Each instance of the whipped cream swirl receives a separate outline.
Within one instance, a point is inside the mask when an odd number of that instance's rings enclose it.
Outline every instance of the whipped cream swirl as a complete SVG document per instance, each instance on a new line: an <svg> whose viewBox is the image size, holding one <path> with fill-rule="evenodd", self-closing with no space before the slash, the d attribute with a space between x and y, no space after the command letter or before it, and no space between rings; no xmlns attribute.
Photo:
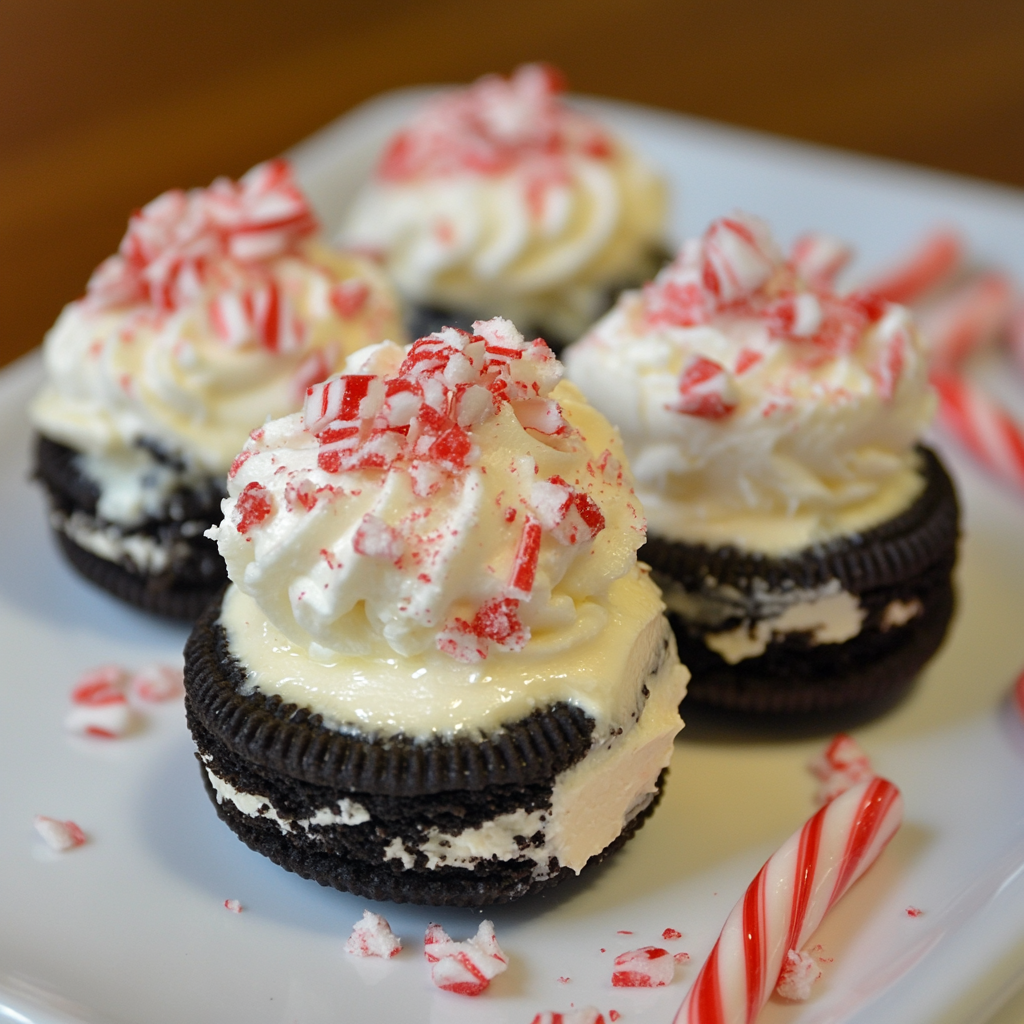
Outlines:
<svg viewBox="0 0 1024 1024"><path fill-rule="evenodd" d="M236 586L255 601L272 625L315 657L343 654L412 656L433 649L466 664L538 644L554 646L602 625L608 615L598 604L617 580L636 570L636 551L645 539L645 525L614 430L568 384L558 384L563 369L543 340L527 343L511 323L498 318L475 324L473 335L450 328L417 341L408 351L386 342L353 355L344 373L308 389L303 412L276 420L255 431L231 467L223 522L212 530Z"/></svg>
<svg viewBox="0 0 1024 1024"><path fill-rule="evenodd" d="M300 407L306 387L340 368L349 352L386 337L402 337L396 302L382 272L363 257L330 249L315 237L316 221L284 160L256 166L237 183L220 178L208 188L164 193L133 216L118 252L96 268L83 298L68 305L48 335L43 349L48 382L32 407L32 419L39 432L108 464L109 473L136 471L142 445L156 449L194 474L224 474L251 429L269 415L281 415Z"/></svg>
<svg viewBox="0 0 1024 1024"><path fill-rule="evenodd" d="M831 285L849 252L828 238L801 238L787 260L762 221L739 214L713 222L702 238L686 242L675 261L642 291L628 292L566 355L567 372L594 404L620 427L652 533L676 539L778 554L877 524L904 509L922 489L913 447L934 413L923 344L908 311L867 293L835 294Z"/></svg>
<svg viewBox="0 0 1024 1024"><path fill-rule="evenodd" d="M666 204L663 182L599 124L563 103L561 80L551 68L527 64L507 79L492 75L429 102L413 122L392 139L379 162L373 179L358 197L339 235L344 243L382 254L401 291L416 302L488 315L498 312L522 323L538 323L564 337L576 337L604 308L608 288L642 280L654 271L652 251L661 247Z"/></svg>

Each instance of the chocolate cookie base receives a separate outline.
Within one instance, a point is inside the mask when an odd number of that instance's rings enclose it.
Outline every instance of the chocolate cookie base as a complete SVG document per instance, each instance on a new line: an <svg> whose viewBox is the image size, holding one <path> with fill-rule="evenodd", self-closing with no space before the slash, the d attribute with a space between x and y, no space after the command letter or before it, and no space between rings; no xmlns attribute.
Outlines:
<svg viewBox="0 0 1024 1024"><path fill-rule="evenodd" d="M514 811L542 814L550 808L556 776L588 755L594 723L582 710L567 704L555 705L479 739L417 741L403 736L383 738L326 728L319 717L275 697L243 693L246 671L231 654L226 633L218 622L219 604L210 607L196 625L185 649L186 718L197 747L208 792L220 817L247 845L284 867L321 884L375 899L453 906L480 906L511 901L552 886L575 873L553 859L527 853L543 848L544 832L513 837L523 856L515 859L479 859L471 867L431 863L423 847L430 834L446 840ZM246 814L227 798L219 802L208 772L239 793L266 801L256 814ZM605 859L637 831L656 804L661 785L656 796L588 866ZM362 820L347 823L313 824L319 813L357 804Z"/></svg>
<svg viewBox="0 0 1024 1024"><path fill-rule="evenodd" d="M952 483L935 454L923 447L920 451L925 489L905 512L863 534L840 538L785 558L761 556L726 548L712 549L652 537L639 556L650 563L669 596L669 618L675 631L681 659L693 673L683 715L694 734L735 731L807 736L859 724L888 711L907 695L921 669L940 647L955 608L951 580L958 536L958 507ZM763 596L815 591L834 584L856 599L864 617L858 634L841 643L815 643L811 632L774 633L762 654L730 663L707 644L707 637L743 627L755 629ZM730 591L736 614L709 625L672 608L673 587L698 596ZM906 622L892 622L886 615L893 603L917 610Z"/></svg>
<svg viewBox="0 0 1024 1024"><path fill-rule="evenodd" d="M271 859L275 864L321 885L375 900L437 906L478 907L511 902L546 889L576 875L570 868L560 867L553 858L547 878L536 878L534 860L483 860L473 869L449 866L404 868L398 860L371 859L352 855L347 848L356 840L350 835L341 843L339 832L376 831L371 822L364 825L324 827L298 835L283 833L273 821L243 814L229 802L218 803L213 787L204 769L204 785L219 817L249 848ZM615 852L642 827L660 799L663 777L653 801L629 822L620 835L600 853L590 859L583 870L588 871Z"/></svg>
<svg viewBox="0 0 1024 1024"><path fill-rule="evenodd" d="M35 475L48 493L54 537L67 560L81 575L130 605L163 617L194 622L226 583L226 570L214 543L201 534L220 518L219 485L212 481L202 492L179 490L168 499L166 519L150 519L129 530L96 518L99 489L77 466L77 451L40 436L35 445ZM124 537L137 536L145 540L174 547L174 553L166 570L154 574L139 568L128 556L116 561L101 556L77 543L62 526L75 514L90 518L98 530L111 531Z"/></svg>

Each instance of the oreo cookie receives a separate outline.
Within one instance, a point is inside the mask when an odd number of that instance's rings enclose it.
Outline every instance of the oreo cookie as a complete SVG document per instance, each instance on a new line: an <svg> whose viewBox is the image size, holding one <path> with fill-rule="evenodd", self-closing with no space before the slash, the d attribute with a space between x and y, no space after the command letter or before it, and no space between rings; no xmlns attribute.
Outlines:
<svg viewBox="0 0 1024 1024"><path fill-rule="evenodd" d="M146 611L169 618L193 622L226 584L226 570L214 542L204 536L205 531L221 518L220 501L224 496L223 481L212 477L191 486L178 486L162 502L159 511L127 526L103 517L97 510L102 487L84 469L80 452L38 434L35 445L35 477L42 483L49 497L51 527L65 557L79 573L125 602ZM150 451L156 465L168 458L162 452Z"/></svg>
<svg viewBox="0 0 1024 1024"><path fill-rule="evenodd" d="M809 734L850 726L886 711L906 696L919 672L941 645L955 608L951 576L957 553L960 514L953 484L934 451L919 446L923 491L905 511L861 534L843 536L780 558L724 547L716 549L650 536L639 556L650 564L664 595L682 660L693 673L685 707L688 726Z"/></svg>
<svg viewBox="0 0 1024 1024"><path fill-rule="evenodd" d="M561 827L557 788L566 775L580 771L594 752L594 720L576 706L559 702L481 738L419 740L401 735L386 737L327 727L319 715L251 688L246 667L233 655L218 604L210 607L196 624L185 648L186 710L206 788L219 816L246 844L288 870L324 885L373 899L450 906L481 906L512 901L550 887L579 871L557 859L551 837L553 826ZM656 805L665 775L663 771L655 791L629 810L620 833L586 860L587 868L603 860L636 833ZM664 669L672 652L669 634L647 667L648 683Z"/></svg>

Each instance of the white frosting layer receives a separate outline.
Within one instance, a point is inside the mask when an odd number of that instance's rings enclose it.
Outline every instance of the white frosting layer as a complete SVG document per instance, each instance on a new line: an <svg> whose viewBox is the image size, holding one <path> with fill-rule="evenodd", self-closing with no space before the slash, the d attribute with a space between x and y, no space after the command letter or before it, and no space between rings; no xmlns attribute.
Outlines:
<svg viewBox="0 0 1024 1024"><path fill-rule="evenodd" d="M658 778L671 759L674 737L681 726L677 709L685 690L685 671L680 668L672 650L655 675L645 677L650 694L635 725L621 734L607 736L583 760L556 776L550 808L502 814L483 824L452 835L431 826L418 842L406 844L396 836L385 849L384 859L399 861L406 870L414 866L418 853L426 854L428 869L449 866L471 869L480 861L530 859L536 863L534 878L547 878L551 858L579 873L590 858L605 849L653 798ZM342 799L340 813L326 807L306 821L284 819L264 796L240 792L206 768L220 802L227 799L247 816L271 818L286 832L316 824L358 824L372 819L360 804ZM529 841L522 847L516 838Z"/></svg>
<svg viewBox="0 0 1024 1024"><path fill-rule="evenodd" d="M32 406L32 422L41 433L89 455L92 475L102 486L103 514L118 522L137 521L144 506L199 473L223 475L250 431L268 416L281 416L300 407L305 388L340 368L349 352L387 337L401 340L402 331L392 290L379 268L352 253L340 253L307 236L314 226L309 211L282 164L257 167L241 183L217 182L210 189L162 195L133 218L119 254L106 261L93 276L86 297L67 305L44 341L47 384ZM175 475L137 449L142 440L153 442L184 465ZM147 495L125 482L131 474L162 474L166 478Z"/></svg>
<svg viewBox="0 0 1024 1024"><path fill-rule="evenodd" d="M783 258L762 223L739 215L715 222L702 239L686 243L676 261L642 292L629 292L566 356L567 373L594 404L619 426L652 533L679 540L782 554L837 535L864 530L896 514L915 499L923 485L912 448L934 411L922 341L907 311L867 296L837 297L820 278L810 284Z"/></svg>
<svg viewBox="0 0 1024 1024"><path fill-rule="evenodd" d="M524 653L514 661L525 666L580 648L607 626L610 587L633 572L645 529L614 430L567 384L553 388L561 368L542 341L528 345L507 321L477 322L475 336L450 330L417 342L406 356L394 346L383 346L357 357L363 374L348 374L312 393L305 412L271 422L252 436L230 476L223 523L212 530L236 587L254 599L281 639L334 666L340 655L367 657L382 665L400 654L403 673L414 657L439 649L447 656L472 663L500 651Z"/></svg>
<svg viewBox="0 0 1024 1024"><path fill-rule="evenodd" d="M566 106L549 71L528 65L506 80L492 76L433 101L390 144L373 179L359 195L338 237L343 243L382 253L399 288L414 301L545 325L565 337L575 337L599 314L607 287L622 284L649 272L650 251L662 241L666 203L663 183L623 145L586 116Z"/></svg>

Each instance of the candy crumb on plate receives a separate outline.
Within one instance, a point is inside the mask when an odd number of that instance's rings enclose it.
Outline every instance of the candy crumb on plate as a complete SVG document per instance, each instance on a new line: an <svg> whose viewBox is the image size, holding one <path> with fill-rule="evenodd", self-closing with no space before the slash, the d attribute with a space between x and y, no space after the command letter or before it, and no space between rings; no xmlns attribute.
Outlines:
<svg viewBox="0 0 1024 1024"><path fill-rule="evenodd" d="M134 699L147 703L159 703L178 698L184 693L182 668L163 664L151 664L132 674L128 684L129 692Z"/></svg>
<svg viewBox="0 0 1024 1024"><path fill-rule="evenodd" d="M666 928L662 933L662 939L666 941L676 940L682 938L682 933L676 929L672 928Z"/></svg>
<svg viewBox="0 0 1024 1024"><path fill-rule="evenodd" d="M223 906L232 913L239 914L243 911L243 908L239 901L234 899L228 899L224 901Z"/></svg>
<svg viewBox="0 0 1024 1024"><path fill-rule="evenodd" d="M905 912L908 917L915 918L922 916L925 912L921 909L913 906L908 906Z"/></svg>
<svg viewBox="0 0 1024 1024"><path fill-rule="evenodd" d="M440 989L462 995L476 996L484 992L493 978L508 968L508 958L498 946L492 921L483 920L474 938L461 942L453 941L440 925L432 923L428 927L425 938L424 954L432 965L431 976L433 983Z"/></svg>
<svg viewBox="0 0 1024 1024"><path fill-rule="evenodd" d="M776 988L777 993L785 999L795 1001L805 1001L809 998L813 986L820 978L822 973L814 958L808 953L792 949L787 952Z"/></svg>
<svg viewBox="0 0 1024 1024"><path fill-rule="evenodd" d="M808 768L820 783L815 799L817 806L823 805L852 787L873 777L875 773L866 754L851 737L844 733L838 733L824 751L808 763Z"/></svg>
<svg viewBox="0 0 1024 1024"><path fill-rule="evenodd" d="M566 1012L548 1011L536 1014L531 1024L605 1024L605 1019L602 1013L594 1007L589 1006L584 1008L576 1009ZM619 1014L615 1011L610 1011L609 1018L612 1022L618 1020Z"/></svg>
<svg viewBox="0 0 1024 1024"><path fill-rule="evenodd" d="M114 739L122 737L133 731L139 723L138 717L129 704L124 692L129 676L123 667L111 663L88 670L80 676L71 693L71 709L65 717L64 724L68 731L79 735L107 739Z"/></svg>
<svg viewBox="0 0 1024 1024"><path fill-rule="evenodd" d="M636 987L645 988L665 986L672 981L676 960L668 951L658 947L649 946L619 954L615 960L615 969L612 974L612 987Z"/></svg>
<svg viewBox="0 0 1024 1024"><path fill-rule="evenodd" d="M345 952L355 956L389 958L398 954L402 948L401 939L394 935L387 920L383 917L368 910L364 910L362 919L353 926L352 932L344 947Z"/></svg>
<svg viewBox="0 0 1024 1024"><path fill-rule="evenodd" d="M86 843L87 839L81 828L74 822L69 820L63 821L46 816L38 815L33 818L35 829L51 849L58 852L64 852Z"/></svg>

